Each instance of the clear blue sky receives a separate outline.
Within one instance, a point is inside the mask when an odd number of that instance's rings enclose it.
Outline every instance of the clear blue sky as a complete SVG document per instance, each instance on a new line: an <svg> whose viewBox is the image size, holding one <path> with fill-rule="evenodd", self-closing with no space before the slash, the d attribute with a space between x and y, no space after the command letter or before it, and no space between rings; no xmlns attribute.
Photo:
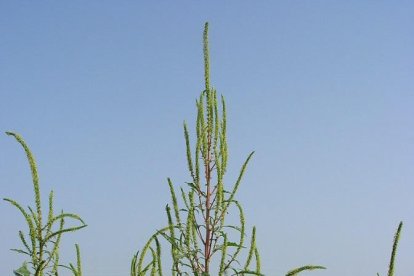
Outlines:
<svg viewBox="0 0 414 276"><path fill-rule="evenodd" d="M210 22L212 84L226 97L229 113L228 139L230 154L227 184L232 185L244 159L252 149L256 152L237 196L244 205L248 226L257 225L264 272L268 275L281 275L291 268L310 263L325 265L329 270L302 275L366 276L386 273L394 232L400 220L405 222L397 260L396 275L408 275L413 271L414 247L414 81L414 5L412 1L324 1L320 0L268 1L18 1L1 0L0 5L0 130L20 132L31 147L37 159L44 200L51 189L55 190L56 208L80 214L89 226L80 232L64 237L61 254L64 261L74 261L74 242L81 243L85 276L114 276L129 275L130 259L153 231L165 224L164 206L170 201L166 177L171 177L177 186L190 179L186 169L182 122L187 119L192 129L195 113L195 99L203 88L202 30L205 20ZM23 151L12 138L0 134L0 197L11 197L26 205L33 204L30 175ZM24 259L8 249L20 246L17 231L25 228L23 219L16 209L3 202L0 206L0 275L9 275Z"/></svg>

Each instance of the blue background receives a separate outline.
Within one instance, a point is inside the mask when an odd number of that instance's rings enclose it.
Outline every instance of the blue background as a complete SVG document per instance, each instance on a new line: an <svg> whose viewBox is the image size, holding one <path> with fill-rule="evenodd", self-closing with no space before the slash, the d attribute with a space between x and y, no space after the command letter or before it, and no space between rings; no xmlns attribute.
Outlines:
<svg viewBox="0 0 414 276"><path fill-rule="evenodd" d="M166 223L164 207L170 201L166 177L171 177L177 187L190 179L186 166L182 121L187 120L194 135L195 100L203 88L202 31L204 22L210 21L211 77L213 86L226 97L228 110L228 138L230 158L226 184L231 187L246 156L252 150L256 151L239 191L238 199L244 204L248 226L256 225L263 269L266 275L282 275L291 268L309 263L325 265L329 270L302 274L346 276L386 274L394 232L400 220L405 221L396 264L396 275L407 275L413 271L414 245L414 130L413 126L414 108L414 35L414 5L412 1L329 1L323 0L263 1L15 1L1 0L0 5L0 131L17 131L26 139L37 159L44 201L52 188L55 192L56 209L80 214L90 226L79 232L63 237L61 252L63 263L74 262L74 242L80 243L83 257L84 276L128 275L132 255L143 246L147 238ZM0 196L16 199L24 205L33 205L30 172L22 149L9 137L3 134L0 138ZM4 201L0 206L0 261L0 275L8 275L25 260L8 249L20 246L17 231L26 230L23 217Z"/></svg>

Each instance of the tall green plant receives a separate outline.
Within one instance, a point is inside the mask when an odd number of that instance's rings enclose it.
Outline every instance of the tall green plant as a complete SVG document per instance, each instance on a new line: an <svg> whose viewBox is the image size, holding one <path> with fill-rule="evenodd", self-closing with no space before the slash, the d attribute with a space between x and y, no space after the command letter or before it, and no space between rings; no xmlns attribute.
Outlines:
<svg viewBox="0 0 414 276"><path fill-rule="evenodd" d="M4 200L10 203L20 211L26 221L28 228L28 235L24 235L23 231L19 231L18 234L23 246L22 249L11 249L14 251L25 255L29 257L30 271L25 262L19 270L14 271L15 275L32 275L36 276L53 275L58 275L59 257L59 247L62 234L69 232L74 232L87 226L78 215L74 214L61 212L55 216L53 200L54 196L53 191L49 192L48 213L45 223L42 210L41 201L39 180L36 163L33 155L21 136L12 132L6 132L7 135L14 137L23 148L26 154L30 166L34 190L35 208L29 207L27 211L18 203L14 200L6 198ZM65 227L65 219L72 219L81 223L81 225L73 227Z"/></svg>
<svg viewBox="0 0 414 276"><path fill-rule="evenodd" d="M181 206L179 204L175 187L168 177L168 183L172 200L171 205L166 205L167 226L155 232L146 243L141 251L134 256L131 263L131 276L154 275L163 275L160 237L169 242L172 265L171 269L166 271L166 275L197 275L202 276L214 274L223 275L263 275L261 271L259 251L256 242L256 227L253 228L249 244L246 246L246 229L243 208L235 197L248 164L254 153L250 153L243 164L237 179L231 187L224 185L224 177L226 173L228 157L226 107L224 97L218 98L216 90L210 84L209 48L208 44L208 24L206 22L203 35L204 69L205 88L196 102L197 111L195 148L192 150L188 128L185 122L183 126L186 149L187 163L191 181L187 183L186 189L180 187ZM238 224L227 224L227 216L232 211L238 212ZM287 275L294 275L304 270L323 268L318 266L307 266ZM246 261L240 261L240 253L243 249L248 249ZM211 264L217 264L214 269Z"/></svg>

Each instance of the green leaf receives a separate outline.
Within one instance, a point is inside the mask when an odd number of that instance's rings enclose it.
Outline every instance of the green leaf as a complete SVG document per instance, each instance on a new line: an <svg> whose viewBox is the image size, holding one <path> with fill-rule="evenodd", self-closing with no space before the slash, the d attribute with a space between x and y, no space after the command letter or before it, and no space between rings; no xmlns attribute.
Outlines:
<svg viewBox="0 0 414 276"><path fill-rule="evenodd" d="M326 269L326 268L322 266L308 265L306 266L300 267L292 270L287 273L286 276L295 276L301 272L303 271L319 269Z"/></svg>
<svg viewBox="0 0 414 276"><path fill-rule="evenodd" d="M18 269L13 271L15 276L30 276L30 272L27 267L27 263L25 261L22 266Z"/></svg>
<svg viewBox="0 0 414 276"><path fill-rule="evenodd" d="M235 242L227 242L226 245L228 247L239 247L239 244Z"/></svg>
<svg viewBox="0 0 414 276"><path fill-rule="evenodd" d="M31 256L31 254L30 253L20 249L9 249L12 251L23 254Z"/></svg>
<svg viewBox="0 0 414 276"><path fill-rule="evenodd" d="M246 270L242 271L237 274L243 275L245 274L254 275L258 275L263 276L265 275L254 271Z"/></svg>

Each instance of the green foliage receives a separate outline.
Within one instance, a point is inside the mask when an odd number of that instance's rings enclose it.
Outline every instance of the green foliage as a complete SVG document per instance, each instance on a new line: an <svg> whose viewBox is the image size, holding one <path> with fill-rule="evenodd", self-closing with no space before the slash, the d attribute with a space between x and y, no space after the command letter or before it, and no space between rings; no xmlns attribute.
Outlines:
<svg viewBox="0 0 414 276"><path fill-rule="evenodd" d="M215 272L220 275L261 275L259 251L256 242L256 227L253 228L247 253L247 258L243 265L239 257L240 252L245 248L245 219L242 206L236 199L236 194L248 164L255 152L250 153L243 164L237 179L231 187L224 185L224 177L226 173L228 157L226 107L223 95L218 99L216 90L210 86L210 74L208 38L208 24L206 22L203 35L204 69L205 89L196 101L197 114L195 132L195 148L192 149L187 125L184 121L184 135L188 170L191 178L185 188L180 187L182 205L180 207L172 180L168 178L172 206L166 205L167 226L155 232L144 246L142 250L133 257L131 264L131 276L153 275L162 275L160 238L164 239L170 247L172 266L169 275L210 275ZM238 225L226 224L229 211L238 213ZM295 275L301 271L322 268L318 266L308 266L293 271L290 275ZM218 267L211 270L212 258L217 258Z"/></svg>
<svg viewBox="0 0 414 276"><path fill-rule="evenodd" d="M18 269L14 271L13 271L15 276L30 276L30 272L27 267L27 263L25 261L22 266Z"/></svg>
<svg viewBox="0 0 414 276"><path fill-rule="evenodd" d="M210 275L210 265L214 256L219 258L218 274L223 275L231 271L235 273L250 272L260 273L259 253L255 241L255 228L254 228L247 261L243 268L237 258L240 252L244 248L245 236L245 221L242 207L235 198L240 183L253 153L248 156L233 187L228 190L224 184L224 178L226 171L228 154L227 150L226 131L227 127L225 102L222 96L220 109L216 90L210 87L208 36L208 24L206 23L204 31L204 42L205 88L196 102L197 111L196 126L196 144L193 152L191 148L190 137L187 125L184 122L184 134L188 169L191 177L191 182L187 183L187 189L180 188L183 206L179 206L179 202L172 181L168 178L168 182L173 206L166 205L166 209L168 225L154 234L145 245L140 253L134 256L131 267L131 275L144 275L147 271L154 275L162 275L161 262L161 248L158 238L162 237L170 244L172 261L171 274L176 275L185 275L189 274L202 275ZM226 218L232 206L239 214L239 225L226 225ZM256 267L249 271L249 267L254 254L256 262ZM144 263L147 255L149 260L144 266ZM239 237L233 241L235 235Z"/></svg>
<svg viewBox="0 0 414 276"><path fill-rule="evenodd" d="M254 152L250 153L241 167L238 177L232 186L228 187L224 182L228 157L226 107L224 97L218 98L216 90L210 86L210 74L208 36L208 24L206 22L203 35L204 71L205 88L196 101L197 113L195 131L195 146L192 150L187 123L183 125L188 170L191 179L184 188L180 186L180 193L178 198L172 180L167 178L171 199L171 206L166 204L167 225L153 234L141 250L134 255L131 262L130 276L163 275L162 254L160 239L164 240L169 245L172 265L165 275L180 276L184 275L209 276L216 272L219 276L230 275L262 275L260 256L256 241L256 227L253 227L249 243L246 246L246 223L243 209L236 197L239 186ZM76 252L76 265L71 263L67 266L59 264L59 247L62 234L79 230L87 226L77 214L61 212L55 215L53 203L54 193L50 192L48 200L48 213L45 223L42 208L39 180L35 159L21 136L12 132L5 133L15 138L25 151L30 167L33 183L35 207L23 208L17 201L7 198L3 199L19 210L28 225L28 235L21 231L17 232L23 248L11 250L29 257L29 261L24 262L21 267L13 271L15 276L58 276L58 267L65 267L75 276L83 276L79 244L75 244ZM403 223L401 221L394 236L392 251L387 276L394 276L394 264ZM318 265L306 265L289 271L285 276L295 276L304 271L327 269ZM238 214L238 224L228 224L226 219L230 212ZM73 227L65 227L66 218L81 224ZM242 262L239 255L246 248L246 260ZM214 269L210 268L213 263L219 265ZM217 261L213 262L214 257Z"/></svg>
<svg viewBox="0 0 414 276"><path fill-rule="evenodd" d="M41 202L39 180L36 163L33 155L21 136L15 133L10 132L6 132L6 134L14 137L23 148L28 159L31 171L33 183L36 209L29 207L27 211L18 203L11 199L5 198L4 200L8 202L17 208L23 216L28 226L28 233L27 238L23 231L19 231L18 234L23 246L22 249L11 249L14 251L28 256L31 261L27 262L31 265L32 272L31 273L25 262L21 268L13 272L17 275L33 275L37 276L50 275L57 275L59 263L59 247L62 234L69 232L74 232L87 226L78 215L74 214L61 212L55 216L53 202L54 195L52 190L49 195L47 222L43 223L43 218ZM65 228L65 219L70 219L80 222L79 226Z"/></svg>

